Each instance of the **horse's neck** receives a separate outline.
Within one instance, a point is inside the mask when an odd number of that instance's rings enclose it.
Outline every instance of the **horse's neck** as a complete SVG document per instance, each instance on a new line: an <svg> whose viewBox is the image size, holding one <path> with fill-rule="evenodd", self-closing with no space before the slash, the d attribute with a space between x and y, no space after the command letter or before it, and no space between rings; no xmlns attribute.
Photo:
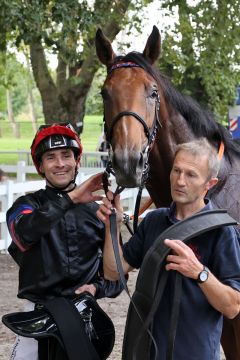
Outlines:
<svg viewBox="0 0 240 360"><path fill-rule="evenodd" d="M159 129L154 146L159 150L155 152L158 153L162 156L162 160L165 164L167 168L172 166L173 161L176 148L178 144L190 141L194 139L194 135L191 129L188 125L186 121L181 114L180 114L173 109L163 110L160 109L160 117L162 125ZM161 155L164 154L164 156Z"/></svg>
<svg viewBox="0 0 240 360"><path fill-rule="evenodd" d="M176 146L181 143L190 141L196 138L184 118L173 109L169 109L165 104L161 104L160 115L162 126L159 130L153 147L149 157L150 169L149 179L147 188L156 206L161 207L169 206L171 201L170 184L169 176L173 162ZM222 208L226 208L229 212L236 220L240 221L240 194L239 190L240 162L239 157L232 154L230 163L226 156L222 159L221 169L219 175L219 183L213 188L209 194L215 206Z"/></svg>
<svg viewBox="0 0 240 360"><path fill-rule="evenodd" d="M160 109L160 118L162 127L159 128L156 139L149 157L150 169L149 179L147 187L150 194L156 206L159 207L169 206L171 201L170 184L169 177L173 162L175 151L178 144L192 140L194 136L192 132L187 125L186 120L179 114L172 110L167 110L164 106L162 112Z"/></svg>

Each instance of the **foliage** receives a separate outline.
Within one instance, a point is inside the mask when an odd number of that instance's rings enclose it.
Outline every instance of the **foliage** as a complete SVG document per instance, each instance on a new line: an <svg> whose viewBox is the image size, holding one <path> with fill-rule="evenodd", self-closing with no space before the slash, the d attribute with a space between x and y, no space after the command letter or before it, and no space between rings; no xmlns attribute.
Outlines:
<svg viewBox="0 0 240 360"><path fill-rule="evenodd" d="M0 121L2 117L3 119L6 113L6 91L4 87L0 85Z"/></svg>
<svg viewBox="0 0 240 360"><path fill-rule="evenodd" d="M71 121L78 131L78 127L84 115L86 98L95 73L100 65L96 58L94 47L94 39L97 28L101 27L112 41L123 26L130 22L130 27L140 28L141 20L138 15L139 9L152 0L95 0L94 2L86 0L43 0L2 0L0 15L0 26L3 30L4 35L0 44L2 49L6 49L6 43L19 49L23 44L29 46L32 66L34 77L42 98L45 121L49 123L57 121ZM55 79L51 73L46 58L47 53L56 54L58 62Z"/></svg>
<svg viewBox="0 0 240 360"><path fill-rule="evenodd" d="M15 71L11 71L12 61L8 50L16 47L19 51L31 49L31 64L38 89L33 89L38 99L38 114L44 113L46 122L71 120L74 126L84 118L85 106L87 115L102 113L102 103L99 94L99 87L102 82L104 71L95 57L94 40L96 29L100 26L111 41L121 29L125 29L126 33L131 33L133 28L142 31L142 18L144 14L144 7L152 0L97 0L93 1L83 0L1 0L0 15L0 53L4 61L0 58L0 113L4 110L5 98L3 84L14 87L13 101L14 109L26 111L26 89L28 81L21 66L15 66ZM159 63L160 69L170 77L177 88L184 93L192 96L201 103L215 112L221 120L226 118L228 106L234 101L236 86L240 84L239 60L240 56L239 40L240 36L239 16L240 0L219 0L189 1L161 0L162 11L169 13L169 28L163 32L162 57ZM56 72L51 71L47 59L49 54L56 54L57 66ZM9 70L5 72L5 67L7 60ZM39 104L41 95L43 110ZM95 72L96 76L93 82Z"/></svg>
<svg viewBox="0 0 240 360"><path fill-rule="evenodd" d="M106 71L104 67L102 65L96 73L90 89L86 103L86 114L93 114L91 115L98 114L102 114L103 112L103 103L102 98L100 94L101 88L105 79L106 75Z"/></svg>
<svg viewBox="0 0 240 360"><path fill-rule="evenodd" d="M42 111L40 95L33 81L31 72L17 59L16 54L9 52L5 52L1 51L0 54L0 111L2 117L6 117L7 110L6 89L10 90L12 98L12 102L14 113L16 120L18 119L18 115L26 112L25 117L29 117L28 113L29 113L28 95L30 87L32 89L34 96L37 117L42 117Z"/></svg>
<svg viewBox="0 0 240 360"><path fill-rule="evenodd" d="M207 0L198 2L193 5L184 0L180 2L173 0L164 1L163 7L166 7L169 11L178 12L178 21L173 28L172 33L169 31L164 38L163 47L163 55L160 61L160 68L171 77L174 84L182 91L193 96L198 101L215 112L221 120L226 119L228 106L234 102L236 95L236 87L240 82L240 71L239 67L240 49L239 43L240 33L240 24L239 15L240 1L236 0L224 1L226 0L217 1Z"/></svg>
<svg viewBox="0 0 240 360"><path fill-rule="evenodd" d="M13 107L15 114L19 113L22 109L23 106L26 101L26 93L27 93L25 81L26 74L26 70L16 59L15 55L11 54L6 54L6 59L2 53L1 61L0 78L0 90L3 95L4 102L0 105L2 110L6 110L6 94L5 96L6 89L10 90L12 94Z"/></svg>

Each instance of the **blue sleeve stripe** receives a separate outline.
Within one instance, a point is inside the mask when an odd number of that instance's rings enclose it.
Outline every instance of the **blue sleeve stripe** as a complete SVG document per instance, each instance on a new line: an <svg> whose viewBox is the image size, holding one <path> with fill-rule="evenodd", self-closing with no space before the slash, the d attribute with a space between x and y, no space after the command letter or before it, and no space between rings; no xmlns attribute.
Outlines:
<svg viewBox="0 0 240 360"><path fill-rule="evenodd" d="M29 212L29 213L34 211L34 208L28 205L21 205L9 216L8 221L8 225L14 221L19 215L26 213L26 211Z"/></svg>

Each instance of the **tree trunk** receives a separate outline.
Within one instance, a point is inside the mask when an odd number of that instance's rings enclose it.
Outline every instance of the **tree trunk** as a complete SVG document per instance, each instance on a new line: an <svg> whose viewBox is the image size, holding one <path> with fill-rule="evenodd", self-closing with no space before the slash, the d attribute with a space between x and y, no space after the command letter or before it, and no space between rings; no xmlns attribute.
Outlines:
<svg viewBox="0 0 240 360"><path fill-rule="evenodd" d="M31 87L30 89L29 87L28 92L28 100L30 115L31 120L32 124L33 133L35 134L37 131L37 119L34 106L34 100Z"/></svg>
<svg viewBox="0 0 240 360"><path fill-rule="evenodd" d="M49 124L56 122L64 121L68 121L66 105L65 107L62 101L61 103L61 98L50 74L48 69L43 47L40 42L35 41L30 44L30 54L31 62L34 78L41 95L43 108L43 113L45 118L45 122Z"/></svg>
<svg viewBox="0 0 240 360"><path fill-rule="evenodd" d="M80 135L83 127L83 119L85 112L85 105L87 94L91 85L97 66L96 56L89 55L81 69L81 77L79 78L75 77L77 85L74 84L71 77L67 78L66 67L61 61L61 71L59 71L59 75L60 79L57 79L57 85L55 85L48 70L44 50L41 44L34 42L30 46L31 63L35 80L41 95L43 107L43 111L46 123L63 122L70 122L75 128Z"/></svg>
<svg viewBox="0 0 240 360"><path fill-rule="evenodd" d="M43 107L43 113L45 118L45 122L50 124L56 122L70 122L79 134L83 131L83 120L85 113L85 105L88 92L91 86L94 75L100 65L97 59L95 51L95 34L91 34L85 42L84 48L82 54L82 61L74 67L67 68L67 63L64 62L65 55L61 53L61 48L59 48L58 58L57 79L55 84L48 69L43 46L40 39L33 39L30 45L30 57L34 78L41 95ZM115 17L107 22L103 27L104 32L112 41L120 30L119 20ZM114 3L113 11L122 19L128 8L130 0L121 0ZM102 4L102 0L96 0L95 5L96 9ZM112 2L108 0L111 5Z"/></svg>

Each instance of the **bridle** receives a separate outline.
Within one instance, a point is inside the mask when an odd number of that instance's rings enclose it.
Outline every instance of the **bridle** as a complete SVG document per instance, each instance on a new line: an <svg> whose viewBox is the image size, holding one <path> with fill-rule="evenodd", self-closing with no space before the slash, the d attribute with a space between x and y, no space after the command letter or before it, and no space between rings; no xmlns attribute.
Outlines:
<svg viewBox="0 0 240 360"><path fill-rule="evenodd" d="M129 110L120 112L113 118L109 127L106 125L105 114L103 119L104 125L104 130L106 138L109 144L109 156L111 151L111 143L113 135L113 131L116 124L122 117L127 116L131 116L135 118L143 126L144 132L148 141L143 153L147 152L146 160L144 166L142 174L141 184L139 188L139 192L137 198L134 215L135 222L134 229L136 228L136 213L138 214L140 203L142 191L148 177L149 165L148 161L149 157L149 153L156 136L158 130L162 125L159 116L160 102L160 98L158 93L156 90L155 103L155 114L153 124L151 128L148 127L145 120L137 113ZM138 64L130 61L126 62L120 60L120 61L112 65L108 70L108 75L113 71L120 68L142 67ZM107 193L108 189L108 179L111 174L115 175L112 164L111 157L110 155L109 160L107 164L106 169L104 173L103 182L105 193ZM118 194L125 189L122 187L118 186L116 190L114 195Z"/></svg>
<svg viewBox="0 0 240 360"><path fill-rule="evenodd" d="M154 140L156 136L157 130L159 126L162 127L159 117L160 102L160 98L158 92L156 92L155 103L155 116L152 128L150 130L148 127L145 120L138 114L136 112L130 111L123 111L119 113L112 119L110 127L108 128L105 121L105 114L104 117L104 129L107 141L111 144L112 137L113 135L113 131L114 127L118 121L120 119L124 116L133 116L137 121L141 123L144 129L145 134L148 140L148 146L150 146ZM131 62L120 62L118 63L113 65L108 71L108 75L113 71L116 69L123 68L141 67L141 66L135 63Z"/></svg>

